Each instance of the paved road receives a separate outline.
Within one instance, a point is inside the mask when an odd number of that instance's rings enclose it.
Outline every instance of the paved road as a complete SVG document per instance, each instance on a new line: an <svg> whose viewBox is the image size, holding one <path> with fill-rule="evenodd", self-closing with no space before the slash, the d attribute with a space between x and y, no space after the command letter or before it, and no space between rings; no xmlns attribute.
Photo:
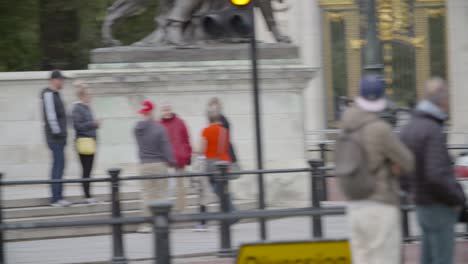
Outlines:
<svg viewBox="0 0 468 264"><path fill-rule="evenodd" d="M111 255L111 236L88 237L7 243L7 263L28 264L73 264L96 263L107 263ZM219 243L218 234L214 226L211 231L206 233L195 233L190 230L172 230L172 253L176 258L175 263L189 263L210 264L219 263L224 264L233 263L230 259L197 258L200 256L216 252ZM274 240L305 240L310 238L310 220L305 217L271 221L268 225L269 229L269 239ZM152 263L148 261L143 261L152 257L152 234L126 234L125 243L127 256L133 260L143 260L131 262L141 264ZM258 227L256 223L237 224L233 229L233 244L237 246L247 242L253 242L258 240ZM325 221L325 235L329 238L342 238L347 236L346 222L344 217L328 217ZM407 264L417 264L418 245L410 245L406 251L407 259ZM459 243L458 257L459 263L468 263L468 242Z"/></svg>

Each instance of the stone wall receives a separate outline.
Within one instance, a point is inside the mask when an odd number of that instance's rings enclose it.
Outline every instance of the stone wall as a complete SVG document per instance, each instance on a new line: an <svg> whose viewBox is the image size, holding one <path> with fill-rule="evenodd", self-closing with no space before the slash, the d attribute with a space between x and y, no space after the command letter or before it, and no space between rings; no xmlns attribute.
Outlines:
<svg viewBox="0 0 468 264"><path fill-rule="evenodd" d="M465 29L468 24L468 1L464 0L449 0L447 4L448 11L447 15L448 27L448 37L449 71L449 77L451 93L452 121L454 131L465 134L458 134L453 140L458 143L468 143L468 137L466 133L468 130L468 105L466 101L468 97L468 91L467 87L468 81L468 31Z"/></svg>
<svg viewBox="0 0 468 264"><path fill-rule="evenodd" d="M91 86L93 97L93 108L98 119L103 119L103 125L99 132L99 150L95 175L102 176L109 167L122 167L127 175L136 175L137 154L133 134L134 124L139 118L136 112L141 101L148 99L158 104L162 102L170 102L176 111L188 124L193 145L198 146L201 130L207 123L204 113L207 101L214 96L220 97L223 102L226 116L230 119L233 128L232 135L243 168L252 168L255 160L253 113L250 78L250 72L247 66L230 66L166 69L70 71L65 73L72 78L67 82L63 95L69 110L75 100L75 92L70 83L75 79L81 79ZM0 162L7 179L46 179L48 175L50 158L44 143L39 93L46 86L48 73L44 72L32 73L0 73L0 132ZM266 168L286 168L306 166L304 151L304 110L303 91L312 76L312 71L308 68L298 65L264 65L261 72L263 135ZM304 200L308 199L304 175L285 175L281 176L266 176L269 185L267 193L270 201ZM253 198L256 193L256 177L248 175L233 183L236 195L241 198ZM71 136L67 149L67 161L66 178L74 178L79 176L79 167Z"/></svg>

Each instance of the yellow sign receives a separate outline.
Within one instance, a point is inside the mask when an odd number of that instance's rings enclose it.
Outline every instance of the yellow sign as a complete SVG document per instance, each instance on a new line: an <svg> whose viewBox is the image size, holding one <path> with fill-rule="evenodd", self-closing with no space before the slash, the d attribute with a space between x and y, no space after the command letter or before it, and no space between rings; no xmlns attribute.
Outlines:
<svg viewBox="0 0 468 264"><path fill-rule="evenodd" d="M250 0L231 0L231 3L234 5L239 6L243 6L247 5L252 1Z"/></svg>
<svg viewBox="0 0 468 264"><path fill-rule="evenodd" d="M237 260L237 264L351 264L352 261L349 246L347 241L319 241L315 242L294 242L263 244L251 244L242 246L239 252Z"/></svg>

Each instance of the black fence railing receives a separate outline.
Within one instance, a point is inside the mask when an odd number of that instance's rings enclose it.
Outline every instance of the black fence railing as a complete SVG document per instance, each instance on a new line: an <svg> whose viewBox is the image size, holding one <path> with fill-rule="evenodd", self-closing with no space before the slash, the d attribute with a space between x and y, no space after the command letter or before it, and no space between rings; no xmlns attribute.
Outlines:
<svg viewBox="0 0 468 264"><path fill-rule="evenodd" d="M289 211L279 210L262 210L229 212L229 179L234 175L276 174L297 173L311 173L313 183L318 176L318 164L313 168L267 170L249 170L228 172L228 167L223 163L219 163L217 173L187 173L181 174L120 177L121 169L112 169L108 171L110 177L91 179L36 180L12 181L5 181L0 173L0 263L6 263L3 233L7 230L52 228L59 227L74 227L112 225L112 240L113 246L112 263L127 263L123 235L123 225L129 224L156 223L157 214L150 217L123 218L121 214L120 193L120 185L121 181L150 180L172 178L212 177L220 187L217 194L220 201L220 212L216 213L188 214L175 214L170 216L169 222L188 222L216 220L220 221L220 255L232 255L230 222L237 219L252 218L262 220L274 217L307 216L311 216L316 227L321 229L321 225L316 224L320 219L320 214L337 213L326 211L320 211L320 203L314 208L317 202L311 201L311 208L293 209ZM31 223L3 223L2 213L2 187L11 186L42 185L79 183L84 182L110 182L112 218L99 220L75 221L54 221ZM317 193L316 184L311 184L311 194ZM314 237L321 238L322 231L314 231ZM153 208L153 213L160 213L162 209ZM164 233L154 225L155 234L159 234L158 230ZM168 263L162 261L158 258L158 263ZM161 249L157 250L161 255ZM311 195L312 199L317 196ZM341 215L345 212L341 210Z"/></svg>
<svg viewBox="0 0 468 264"><path fill-rule="evenodd" d="M327 178L333 177L334 167L324 167L324 160L309 160L310 168L272 170L255 170L228 172L227 166L222 163L218 164L218 171L214 173L191 173L172 175L155 175L131 177L120 177L121 169L113 169L109 170L110 177L95 179L45 180L17 181L2 181L0 173L0 207L1 209L1 191L3 186L32 185L38 185L58 183L109 182L111 191L111 202L112 218L99 220L42 222L30 223L3 223L0 210L0 263L6 263L5 250L3 238L3 233L8 230L33 229L64 227L100 226L112 226L112 238L113 250L111 259L113 264L129 263L126 257L123 235L123 226L129 224L151 223L153 227L154 239L154 261L158 264L166 264L171 263L171 253L169 238L170 228L173 223L204 221L220 221L220 235L219 256L232 256L236 255L231 243L231 223L236 220L249 219L270 219L306 216L311 217L311 239L323 239L322 216L341 215L346 214L346 208L337 206L323 208L321 202L327 200ZM188 214L171 214L171 204L167 203L155 202L151 207L152 217L141 217L125 218L121 216L120 191L120 182L135 180L148 180L179 177L212 177L219 186L217 194L221 204L219 212ZM234 175L254 175L259 173L266 174L310 173L310 207L285 209L263 209L243 211L230 211L228 202L229 198L229 179ZM420 239L411 235L408 217L408 213L413 210L414 206L403 204L401 208L402 213L404 241L409 242ZM468 233L458 233L458 236L468 237Z"/></svg>
<svg viewBox="0 0 468 264"><path fill-rule="evenodd" d="M336 151L335 150L335 141L331 140L327 140L329 141L321 141L323 142L318 141L314 144L317 146L307 149L308 152L315 153L319 153L319 155L320 159L324 161L326 165L328 161L328 153ZM451 144L446 147L450 151L463 151L468 152L468 144Z"/></svg>

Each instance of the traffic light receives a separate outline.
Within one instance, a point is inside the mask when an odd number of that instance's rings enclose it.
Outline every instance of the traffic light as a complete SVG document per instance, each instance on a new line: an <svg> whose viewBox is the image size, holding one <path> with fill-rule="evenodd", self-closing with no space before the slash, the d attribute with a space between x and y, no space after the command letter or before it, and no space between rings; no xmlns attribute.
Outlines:
<svg viewBox="0 0 468 264"><path fill-rule="evenodd" d="M229 0L232 5L223 9L205 14L202 18L202 27L206 35L213 39L230 38L247 38L251 33L253 29L252 16L251 9L251 0Z"/></svg>
<svg viewBox="0 0 468 264"><path fill-rule="evenodd" d="M250 4L251 0L230 0L233 5L238 6L245 6L249 4Z"/></svg>

